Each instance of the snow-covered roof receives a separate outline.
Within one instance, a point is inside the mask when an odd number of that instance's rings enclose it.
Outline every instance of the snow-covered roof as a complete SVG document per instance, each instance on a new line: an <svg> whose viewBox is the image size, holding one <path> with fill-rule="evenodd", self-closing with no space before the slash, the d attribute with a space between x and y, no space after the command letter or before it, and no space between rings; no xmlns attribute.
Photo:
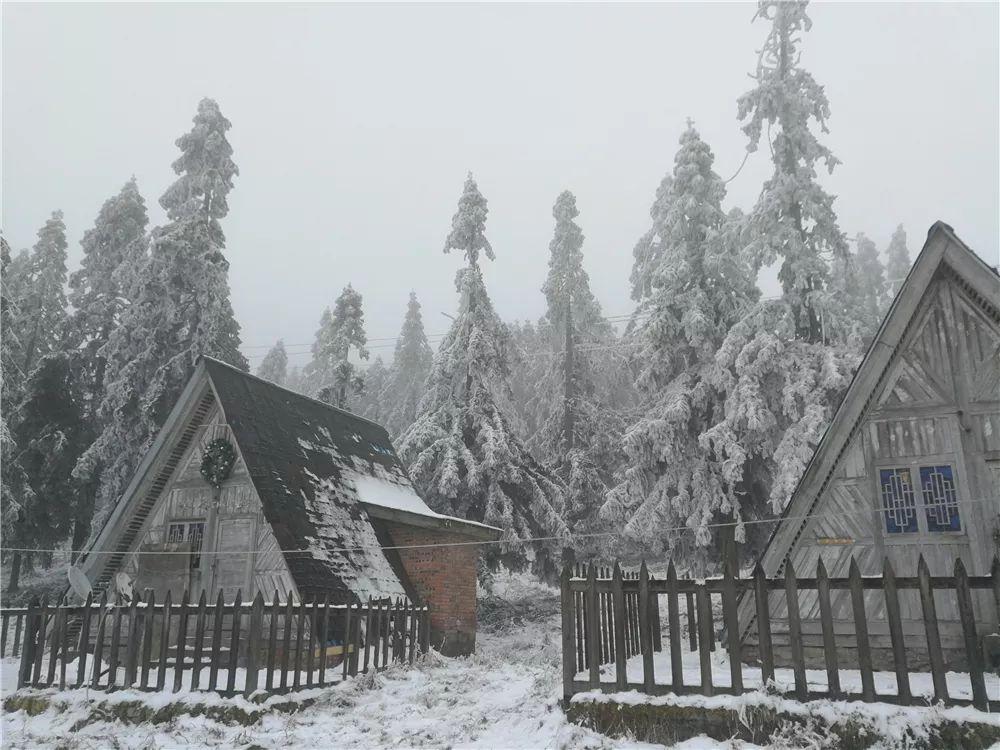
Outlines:
<svg viewBox="0 0 1000 750"><path fill-rule="evenodd" d="M374 422L278 386L213 359L203 358L202 362L248 470L301 596L347 590L362 600L369 595L407 596L408 582L397 555L381 548L394 546L385 526L385 520L440 529L482 539L496 536L490 527L444 516L431 511L415 491L385 429Z"/></svg>

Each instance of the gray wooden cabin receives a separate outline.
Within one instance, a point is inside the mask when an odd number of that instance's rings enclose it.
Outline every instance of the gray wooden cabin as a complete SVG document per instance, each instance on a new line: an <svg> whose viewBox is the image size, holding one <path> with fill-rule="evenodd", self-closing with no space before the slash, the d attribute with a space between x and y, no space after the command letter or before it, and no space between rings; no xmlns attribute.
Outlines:
<svg viewBox="0 0 1000 750"><path fill-rule="evenodd" d="M948 225L938 222L931 227L925 244L896 297L762 555L761 563L767 576L782 575L789 559L797 576L815 576L820 558L831 577L846 577L852 558L857 560L862 575L880 575L888 558L897 576L916 576L919 555L923 554L932 575L950 576L959 557L971 575L988 575L1000 532L1000 277L962 242ZM934 593L947 668L960 669L964 664L962 635L954 595L942 590ZM926 666L926 643L918 591L899 593L910 669ZM891 668L892 656L882 591L866 591L866 606L875 668ZM857 650L849 592L833 592L832 606L840 665L857 665ZM800 607L807 659L818 668L824 663L817 591L801 591ZM776 660L788 662L788 613L784 592L772 591L768 598ZM990 594L974 591L978 633L997 631L997 613ZM741 604L740 619L745 653L755 655L757 638L752 596Z"/></svg>
<svg viewBox="0 0 1000 750"><path fill-rule="evenodd" d="M150 588L161 603L168 590L176 603L186 591L193 602L204 592L212 602L220 590L228 604L239 591L245 603L259 592L270 602L276 591L281 601L319 599L341 604L400 598L432 607L431 638L435 646L445 641L455 652L468 653L475 647L475 598L477 542L496 539L499 529L433 512L416 493L384 427L363 418L280 387L218 361L202 357L178 402L80 566L96 590L114 595L117 576L124 571L138 593ZM456 554L449 547L429 547L412 554L398 546L416 543L424 545L459 542L465 564L452 577L472 593L471 609L461 597L439 594L433 572ZM217 488L202 473L205 448L220 440L230 446L236 460Z"/></svg>

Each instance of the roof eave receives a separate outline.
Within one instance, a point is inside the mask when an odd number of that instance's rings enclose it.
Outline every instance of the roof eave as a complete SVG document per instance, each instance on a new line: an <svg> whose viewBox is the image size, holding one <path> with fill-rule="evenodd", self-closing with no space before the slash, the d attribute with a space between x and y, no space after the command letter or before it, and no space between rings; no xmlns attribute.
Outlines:
<svg viewBox="0 0 1000 750"><path fill-rule="evenodd" d="M445 531L469 537L475 540L484 541L494 541L500 538L501 530L497 528L449 516L430 516L405 510L361 502L366 511L371 517L401 524L440 531Z"/></svg>

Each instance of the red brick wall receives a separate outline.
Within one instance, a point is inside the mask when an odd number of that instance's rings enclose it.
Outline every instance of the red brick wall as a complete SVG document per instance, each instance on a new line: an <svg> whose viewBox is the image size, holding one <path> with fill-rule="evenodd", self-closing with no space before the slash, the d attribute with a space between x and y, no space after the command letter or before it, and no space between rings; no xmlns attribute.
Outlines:
<svg viewBox="0 0 1000 750"><path fill-rule="evenodd" d="M431 607L431 641L433 645L447 655L469 654L475 650L478 545L466 544L461 546L402 549L397 550L407 575L421 599ZM469 537L451 533L392 523L386 523L393 544L398 546L469 542Z"/></svg>

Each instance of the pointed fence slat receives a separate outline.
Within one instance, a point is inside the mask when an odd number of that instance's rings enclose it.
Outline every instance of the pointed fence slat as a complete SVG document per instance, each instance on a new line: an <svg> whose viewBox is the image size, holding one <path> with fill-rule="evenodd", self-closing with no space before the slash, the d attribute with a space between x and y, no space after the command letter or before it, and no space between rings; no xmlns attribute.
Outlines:
<svg viewBox="0 0 1000 750"><path fill-rule="evenodd" d="M293 688L298 689L301 685L302 647L304 636L305 622L307 615L305 602L300 600L297 606L296 631L296 639L293 680Z"/></svg>
<svg viewBox="0 0 1000 750"><path fill-rule="evenodd" d="M785 567L785 589L788 609L789 635L792 657L796 699L804 702L808 696L808 689L805 670L800 613L796 579L792 561L787 559Z"/></svg>
<svg viewBox="0 0 1000 750"><path fill-rule="evenodd" d="M342 669L342 680L346 680L349 674L350 663L354 656L351 650L353 647L353 629L359 629L359 623L353 616L353 610L349 601L345 611L343 636L342 640L343 644L344 652L341 665Z"/></svg>
<svg viewBox="0 0 1000 750"><path fill-rule="evenodd" d="M701 693L706 696L712 696L714 692L712 668L711 647L712 643L711 630L713 626L710 596L704 583L697 585L696 593L697 607L697 621L699 629L698 637L699 643L699 656L701 679Z"/></svg>
<svg viewBox="0 0 1000 750"><path fill-rule="evenodd" d="M600 644L597 636L598 630L599 606L597 594L596 567L592 564L588 567L586 598L587 596L588 634L595 634L588 641L588 665L591 684L597 686L600 682Z"/></svg>
<svg viewBox="0 0 1000 750"><path fill-rule="evenodd" d="M242 622L241 597L242 591L238 588L232 609L232 618L229 643L229 655L226 692L232 695L235 691L235 684L238 661Z"/></svg>
<svg viewBox="0 0 1000 750"><path fill-rule="evenodd" d="M315 658L314 656L317 644L317 600L314 595L307 614L308 618L309 631L307 639L307 645L305 686L311 686L313 683L313 673Z"/></svg>
<svg viewBox="0 0 1000 750"><path fill-rule="evenodd" d="M93 592L91 591L87 597L84 606L78 642L78 658L77 673L75 685L78 687L82 686L85 680L86 663L87 661L86 657L89 649L89 639L93 599Z"/></svg>
<svg viewBox="0 0 1000 750"><path fill-rule="evenodd" d="M143 689L148 687L154 632L156 610L155 605L155 592L150 589L147 597L142 649L140 677L139 687ZM84 620L84 627L81 633L81 645L86 643L86 634L89 624L89 616Z"/></svg>
<svg viewBox="0 0 1000 750"><path fill-rule="evenodd" d="M569 700L573 694L573 686L576 670L576 611L574 595L570 588L570 581L571 575L570 568L567 564L563 569L560 580L562 655L562 675L564 699Z"/></svg>
<svg viewBox="0 0 1000 750"><path fill-rule="evenodd" d="M182 597L178 613L178 624L175 659L173 688L173 692L179 692L183 687L184 666L186 653L188 614L189 594L186 589L182 592Z"/></svg>
<svg viewBox="0 0 1000 750"><path fill-rule="evenodd" d="M894 569L887 556L883 566L883 587L888 625L890 634L897 685L897 694L901 703L909 703L912 697L910 688L905 646L899 600Z"/></svg>
<svg viewBox="0 0 1000 750"><path fill-rule="evenodd" d="M217 596L215 606L213 612L213 628L208 690L213 691L217 689L219 666L221 659L221 651L223 635L224 605L223 590L220 589Z"/></svg>
<svg viewBox="0 0 1000 750"><path fill-rule="evenodd" d="M269 630L266 663L265 689L269 692L273 689L273 685L275 659L277 644L277 624L279 613L279 595L276 588L269 612Z"/></svg>
<svg viewBox="0 0 1000 750"><path fill-rule="evenodd" d="M627 682L625 636L626 631L624 618L625 608L625 598L622 583L622 573L619 563L615 562L612 580L612 592L614 627L614 647L616 686L617 690L625 690Z"/></svg>
<svg viewBox="0 0 1000 750"><path fill-rule="evenodd" d="M731 684L733 691L737 694L742 693L743 689L742 666L742 652L740 630L738 620L738 604L736 591L735 568L735 560L730 564L724 565L722 601L729 657Z"/></svg>
<svg viewBox="0 0 1000 750"><path fill-rule="evenodd" d="M695 604L694 593L690 591L686 593L686 618L689 636L690 651L696 651L698 647L697 620L695 609Z"/></svg>
<svg viewBox="0 0 1000 750"><path fill-rule="evenodd" d="M324 598L321 621L316 640L318 641L320 652L318 682L322 687L325 683L327 660L327 654L326 650L329 640L329 593L327 593ZM345 648L345 657L346 655L346 646Z"/></svg>
<svg viewBox="0 0 1000 750"><path fill-rule="evenodd" d="M638 612L640 629L639 636L643 667L643 682L644 688L648 693L653 691L655 682L653 652L652 617L650 611L651 603L655 608L657 600L655 595L650 595L648 568L643 560L639 574ZM621 683L624 688L626 681L626 675L623 668L621 676ZM621 583L619 575L619 587Z"/></svg>
<svg viewBox="0 0 1000 750"><path fill-rule="evenodd" d="M821 556L817 564L817 583L825 661L827 672L828 691L833 697L841 693L836 643L835 638L828 575Z"/></svg>
<svg viewBox="0 0 1000 750"><path fill-rule="evenodd" d="M761 675L762 683L765 687L775 681L775 671L770 621L769 593L766 576L762 566L758 563L754 571L754 592L758 641L758 648L761 664Z"/></svg>
<svg viewBox="0 0 1000 750"><path fill-rule="evenodd" d="M682 649L682 639L680 625L678 583L675 566L673 560L668 563L667 580L668 620L668 635L671 664L672 688L677 691L684 686L683 674Z"/></svg>
<svg viewBox="0 0 1000 750"><path fill-rule="evenodd" d="M955 589L960 619L962 623L966 649L966 655L973 697L973 705L980 710L987 710L988 702L983 671L983 660L977 635L973 603L966 568L960 557L955 559L954 569Z"/></svg>
<svg viewBox="0 0 1000 750"><path fill-rule="evenodd" d="M948 691L936 610L929 569L922 553L918 560L918 576L920 597L934 690L935 701L948 701Z"/></svg>
<svg viewBox="0 0 1000 750"><path fill-rule="evenodd" d="M859 668L862 684L862 696L864 701L872 703L875 699L875 693L872 660L866 614L864 593L860 571L856 559L852 557L849 569L849 586L851 594L855 635L857 643Z"/></svg>
<svg viewBox="0 0 1000 750"><path fill-rule="evenodd" d="M160 637L159 663L158 668L156 690L162 691L165 685L168 655L170 628L172 609L172 593L168 590L162 606L162 611Z"/></svg>
<svg viewBox="0 0 1000 750"><path fill-rule="evenodd" d="M192 666L191 689L198 690L200 686L200 675L202 667L202 663L204 646L204 638L207 621L206 620L207 594L205 590L202 590L199 599L196 612L194 642L192 656Z"/></svg>
<svg viewBox="0 0 1000 750"><path fill-rule="evenodd" d="M294 602L290 594L284 611L283 624L282 649L281 653L280 682L280 686L281 690L285 690L288 685L289 662L290 658L291 642L291 634L293 625L294 611Z"/></svg>
<svg viewBox="0 0 1000 750"><path fill-rule="evenodd" d="M244 695L249 697L258 689L258 672L263 618L264 602L262 594L258 591L253 600L249 621L246 661L246 674L244 688Z"/></svg>

